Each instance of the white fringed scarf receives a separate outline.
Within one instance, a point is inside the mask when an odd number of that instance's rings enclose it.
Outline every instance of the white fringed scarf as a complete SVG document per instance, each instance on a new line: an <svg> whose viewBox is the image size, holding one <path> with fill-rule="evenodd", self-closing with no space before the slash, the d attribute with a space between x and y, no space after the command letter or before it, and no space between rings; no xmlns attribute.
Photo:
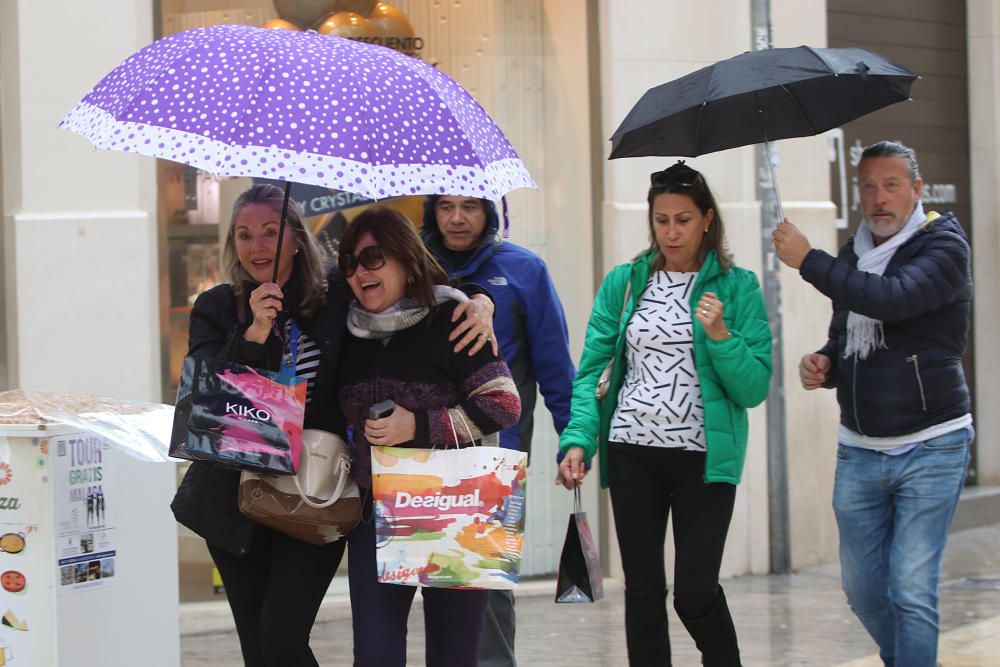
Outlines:
<svg viewBox="0 0 1000 667"><path fill-rule="evenodd" d="M918 201L912 214L902 229L877 247L866 219L860 227L854 238L854 250L858 258L857 269L878 275L882 275L895 252L917 232L927 218L921 202ZM883 322L851 311L848 316L847 327L847 341L843 357L847 358L855 354L862 360L867 358L871 352L877 349L887 349L884 335Z"/></svg>

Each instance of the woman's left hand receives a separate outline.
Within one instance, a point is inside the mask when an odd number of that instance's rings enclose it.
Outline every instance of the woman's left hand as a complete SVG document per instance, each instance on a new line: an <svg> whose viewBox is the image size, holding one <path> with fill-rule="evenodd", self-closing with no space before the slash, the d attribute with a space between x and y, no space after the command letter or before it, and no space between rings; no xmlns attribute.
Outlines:
<svg viewBox="0 0 1000 667"><path fill-rule="evenodd" d="M493 326L494 304L490 298L482 294L476 294L467 301L459 304L453 312L452 321L455 322L464 317L449 335L449 341L458 340L453 350L457 353L468 347L468 355L472 356L481 350L486 343L490 343L495 357L500 353Z"/></svg>
<svg viewBox="0 0 1000 667"><path fill-rule="evenodd" d="M415 418L412 412L397 404L389 416L375 420L368 419L365 423L365 438L371 445L384 446L393 446L412 441L415 436Z"/></svg>
<svg viewBox="0 0 1000 667"><path fill-rule="evenodd" d="M729 338L731 334L725 324L723 318L724 305L713 292L705 292L696 307L695 318L701 323L710 339L718 341Z"/></svg>

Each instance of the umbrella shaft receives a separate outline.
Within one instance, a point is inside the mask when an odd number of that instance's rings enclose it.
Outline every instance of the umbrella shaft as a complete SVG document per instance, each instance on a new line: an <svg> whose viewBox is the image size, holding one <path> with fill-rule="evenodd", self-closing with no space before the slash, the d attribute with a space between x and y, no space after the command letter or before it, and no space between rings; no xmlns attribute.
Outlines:
<svg viewBox="0 0 1000 667"><path fill-rule="evenodd" d="M775 171L771 144L769 140L764 140L766 157L771 183L775 196L778 215L778 219L774 224L783 220L784 216L782 203Z"/></svg>
<svg viewBox="0 0 1000 667"><path fill-rule="evenodd" d="M287 214L291 191L291 181L286 181L285 188L285 192L280 222L278 239L276 251L272 281L277 283L279 270L279 266Z"/></svg>

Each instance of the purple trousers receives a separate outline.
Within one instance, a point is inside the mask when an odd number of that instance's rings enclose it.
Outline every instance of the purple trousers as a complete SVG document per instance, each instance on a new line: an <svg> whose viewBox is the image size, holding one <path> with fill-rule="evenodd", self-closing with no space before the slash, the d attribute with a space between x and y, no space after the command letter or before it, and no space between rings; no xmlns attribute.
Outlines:
<svg viewBox="0 0 1000 667"><path fill-rule="evenodd" d="M403 667L406 663L407 619L417 587L377 582L376 567L374 521L368 520L359 524L349 536L348 551L349 578L354 640L354 666L359 667ZM477 663L478 649L490 591L435 588L422 588L426 643L426 666L475 667ZM372 516L370 502L366 504L364 517Z"/></svg>

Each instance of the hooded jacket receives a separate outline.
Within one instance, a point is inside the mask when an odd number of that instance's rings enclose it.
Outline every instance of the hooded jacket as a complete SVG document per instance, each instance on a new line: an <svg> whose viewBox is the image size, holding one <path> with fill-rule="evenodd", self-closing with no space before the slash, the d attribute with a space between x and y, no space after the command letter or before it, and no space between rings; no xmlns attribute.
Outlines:
<svg viewBox="0 0 1000 667"><path fill-rule="evenodd" d="M421 236L426 246L443 267L455 286L473 282L489 290L495 302L494 327L501 352L510 369L521 400L521 418L518 424L501 432L501 446L530 452L537 383L557 432L561 433L569 420L572 385L575 370L569 350L568 329L563 309L544 261L531 251L504 240L499 233L499 220L494 203L483 199L487 216L483 238L464 266L453 266L448 262L444 241L437 224L434 206L438 197L432 196L425 200Z"/></svg>
<svg viewBox="0 0 1000 667"><path fill-rule="evenodd" d="M704 406L706 445L705 481L738 484L741 480L749 431L747 410L763 402L767 396L772 371L771 336L760 286L754 273L735 266L723 272L715 252L711 250L700 270L688 299L692 313L704 293L711 290L725 304L723 318L732 335L721 341L711 340L700 325L693 326L693 354ZM583 448L588 461L599 451L601 488L608 488L607 447L611 421L626 374L626 333L629 322L648 284L655 251L646 251L630 262L616 266L605 278L598 291L588 325L580 369L573 388L572 420L560 438L560 451L565 452L572 447ZM595 391L600 374L613 357L614 363L607 393L602 401L596 398ZM630 297L623 307L627 284L631 284Z"/></svg>
<svg viewBox="0 0 1000 667"><path fill-rule="evenodd" d="M835 258L821 250L811 249L799 268L801 276L832 300L834 312L829 328L827 343L818 351L832 360L826 387L836 387L842 425L864 436L883 437L907 435L962 416L970 412L970 398L961 360L967 346L972 294L970 248L965 233L952 212L939 215L928 213L928 220L910 239L896 250L882 276L858 270L853 235ZM847 319L850 311L882 321L886 348L873 351L866 359L845 358Z"/></svg>

